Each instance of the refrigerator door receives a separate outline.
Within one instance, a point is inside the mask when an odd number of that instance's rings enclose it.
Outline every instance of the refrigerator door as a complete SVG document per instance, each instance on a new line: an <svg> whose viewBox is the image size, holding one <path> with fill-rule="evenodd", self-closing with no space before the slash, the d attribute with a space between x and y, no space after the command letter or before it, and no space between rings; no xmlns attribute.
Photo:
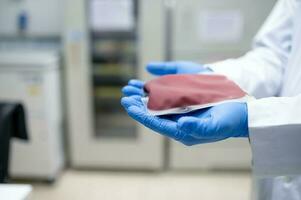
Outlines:
<svg viewBox="0 0 301 200"><path fill-rule="evenodd" d="M162 60L162 31L154 32L152 30L160 30L162 23L162 12L157 12L163 9L160 0L150 1L120 0L116 1L94 0L88 2L83 0L66 0L65 29L64 36L66 61L67 101L69 125L71 162L72 166L82 168L86 167L95 168L124 169L147 169L151 170L163 168L163 138L140 126L128 116L120 105L121 89L132 78L144 78L143 66L150 60ZM124 21L116 21L121 15ZM159 15L153 15L154 11Z"/></svg>

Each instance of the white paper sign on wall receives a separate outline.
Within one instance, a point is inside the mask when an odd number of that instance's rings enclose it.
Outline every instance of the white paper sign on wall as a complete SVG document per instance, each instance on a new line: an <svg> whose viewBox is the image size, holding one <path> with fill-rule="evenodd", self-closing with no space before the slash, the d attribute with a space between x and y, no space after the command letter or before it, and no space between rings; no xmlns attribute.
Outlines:
<svg viewBox="0 0 301 200"><path fill-rule="evenodd" d="M203 11L199 13L197 22L199 39L205 43L227 43L238 42L242 39L243 35L244 27L244 18L242 13L238 10L206 10L208 11Z"/></svg>
<svg viewBox="0 0 301 200"><path fill-rule="evenodd" d="M134 27L134 5L132 0L92 0L90 7L90 24L93 30L98 31L131 31Z"/></svg>

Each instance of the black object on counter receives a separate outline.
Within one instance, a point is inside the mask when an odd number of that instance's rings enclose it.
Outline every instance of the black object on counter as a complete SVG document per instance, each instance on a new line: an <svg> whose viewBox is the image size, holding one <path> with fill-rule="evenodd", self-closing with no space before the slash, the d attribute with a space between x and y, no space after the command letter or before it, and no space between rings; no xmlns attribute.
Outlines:
<svg viewBox="0 0 301 200"><path fill-rule="evenodd" d="M14 138L18 138L24 140L29 140L26 127L25 113L24 109L22 105L18 103L10 103L0 102L0 183L4 183L8 181L9 158L10 150L10 139L14 137Z"/></svg>

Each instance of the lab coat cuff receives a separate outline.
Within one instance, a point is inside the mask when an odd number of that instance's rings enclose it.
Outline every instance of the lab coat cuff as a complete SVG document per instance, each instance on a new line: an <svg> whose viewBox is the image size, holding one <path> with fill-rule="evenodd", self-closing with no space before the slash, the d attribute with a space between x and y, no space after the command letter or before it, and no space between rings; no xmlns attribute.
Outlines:
<svg viewBox="0 0 301 200"><path fill-rule="evenodd" d="M254 175L260 177L272 177L288 175L301 175L301 163L300 150L301 142L300 125L273 125L267 121L275 119L275 114L271 108L265 105L268 102L264 102L255 100L247 103L248 107L248 113L249 135L251 146L253 163L252 161L252 167Z"/></svg>

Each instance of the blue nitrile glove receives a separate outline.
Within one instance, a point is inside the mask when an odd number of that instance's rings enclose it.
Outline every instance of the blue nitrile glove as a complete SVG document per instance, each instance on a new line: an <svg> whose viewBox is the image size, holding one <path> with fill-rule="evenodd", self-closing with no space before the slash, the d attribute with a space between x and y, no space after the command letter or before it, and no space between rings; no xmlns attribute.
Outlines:
<svg viewBox="0 0 301 200"><path fill-rule="evenodd" d="M192 62L186 61L177 61L173 62L152 62L147 65L146 68L148 72L154 75L159 75L159 76L163 75L174 74L191 74L204 73L208 73L212 72L212 70L200 64Z"/></svg>
<svg viewBox="0 0 301 200"><path fill-rule="evenodd" d="M163 135L178 141L186 145L194 145L219 141L231 137L248 137L247 108L246 103L228 103L219 105L211 108L199 110L194 112L183 115L174 115L161 117L153 116L148 113L141 100L141 96L132 96L128 97L123 97L121 103L131 117L145 126Z"/></svg>
<svg viewBox="0 0 301 200"><path fill-rule="evenodd" d="M141 96L134 96L127 97L123 97L121 101L122 104L128 113L131 117L145 126L160 134L181 142L184 144L189 146L197 144L215 142L221 139L202 139L196 138L188 134L186 135L180 131L177 127L177 122L181 115L177 115L161 117L153 116L148 114L141 100ZM193 114L195 116L201 116L202 112Z"/></svg>
<svg viewBox="0 0 301 200"><path fill-rule="evenodd" d="M208 68L204 67L203 65L192 62L186 61L177 61L173 62L155 62L149 63L146 67L147 71L152 74L154 75L158 75L179 74L188 74L205 73L209 73L213 71ZM144 94L143 88L144 84L144 82L139 80L133 80L129 81L128 85L123 88L122 91L125 96L138 95L143 96Z"/></svg>
<svg viewBox="0 0 301 200"><path fill-rule="evenodd" d="M144 96L144 92L143 88L144 86L144 82L139 80L133 79L128 82L128 85L127 85L122 88L122 92L124 95L125 96L130 96L135 95Z"/></svg>
<svg viewBox="0 0 301 200"><path fill-rule="evenodd" d="M178 128L183 132L188 133L192 136L198 138L208 138L206 139L215 138L243 137L248 137L249 133L248 128L248 119L247 104L240 102L233 102L229 103L225 103L212 107L205 111L201 117L195 116L187 116L181 117L178 121Z"/></svg>

